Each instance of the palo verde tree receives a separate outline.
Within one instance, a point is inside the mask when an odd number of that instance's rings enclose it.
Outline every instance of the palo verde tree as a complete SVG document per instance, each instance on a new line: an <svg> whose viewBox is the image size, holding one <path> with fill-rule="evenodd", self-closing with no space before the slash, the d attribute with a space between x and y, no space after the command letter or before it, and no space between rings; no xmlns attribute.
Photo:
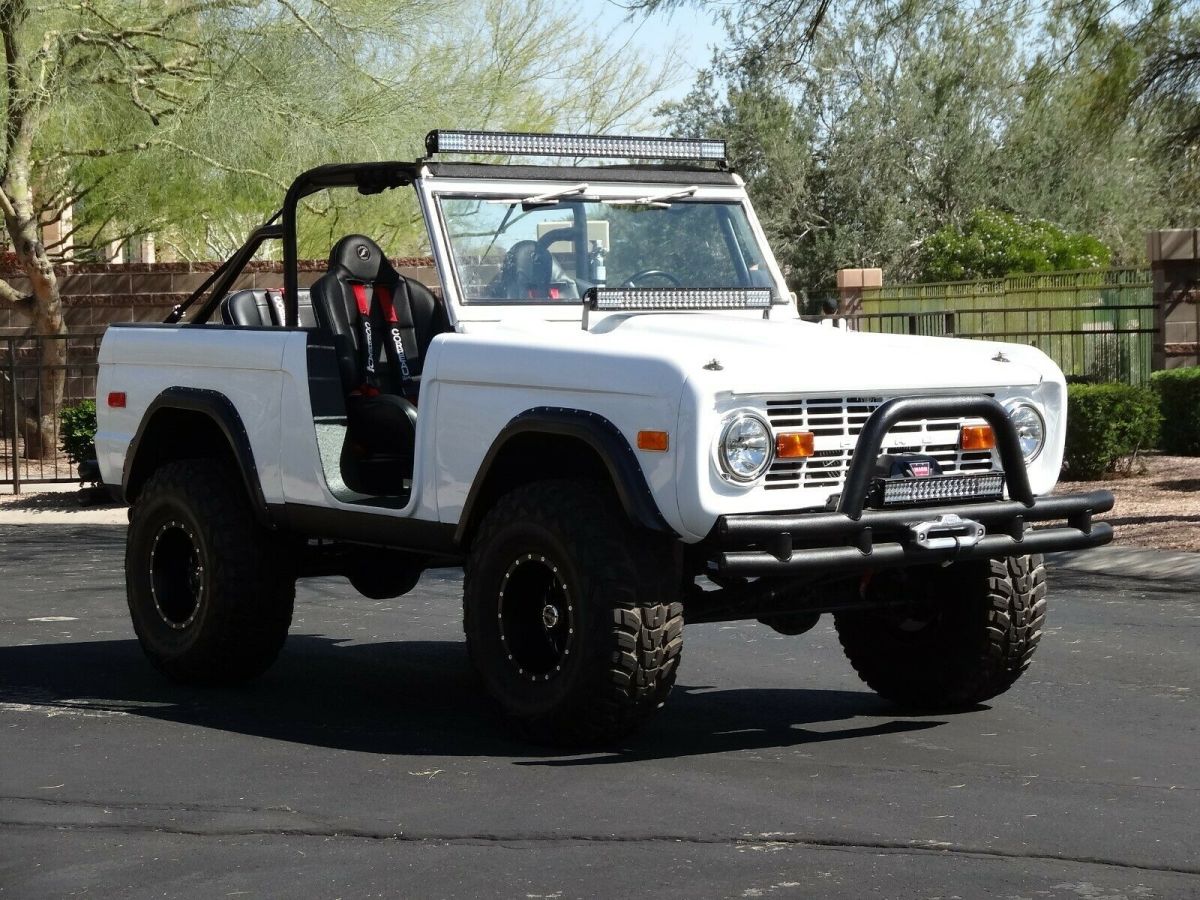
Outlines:
<svg viewBox="0 0 1200 900"><path fill-rule="evenodd" d="M29 316L31 333L53 335L66 333L55 265L62 262L67 241L46 247L40 229L72 209L75 220L68 233L76 259L95 253L114 239L157 231L187 259L223 254L273 210L291 177L306 167L339 160L413 157L427 128L441 126L548 127L560 123L606 127L629 121L666 82L667 68L652 71L589 38L588 24L565 16L545 0L44 0L0 0L0 32L5 54L5 139L0 154L0 205L18 268L30 285L27 294L0 279L0 303L14 304ZM55 415L62 399L65 342L43 342L39 414L26 417L26 456L50 455L57 445ZM415 238L412 210L388 223L400 237ZM337 211L313 207L332 222Z"/></svg>

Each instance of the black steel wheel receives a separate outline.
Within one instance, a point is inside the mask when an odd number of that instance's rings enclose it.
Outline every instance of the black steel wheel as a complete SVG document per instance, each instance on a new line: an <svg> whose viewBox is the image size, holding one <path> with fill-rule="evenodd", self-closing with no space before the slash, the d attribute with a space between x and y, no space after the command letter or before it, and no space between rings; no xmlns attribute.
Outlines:
<svg viewBox="0 0 1200 900"><path fill-rule="evenodd" d="M674 682L682 647L683 609L672 593L676 583L668 544L657 536L635 532L604 485L555 479L524 486L502 497L485 517L471 545L464 582L464 628L472 661L501 710L532 739L557 744L592 744L614 740L643 724L664 702Z"/></svg>
<svg viewBox="0 0 1200 900"><path fill-rule="evenodd" d="M148 660L166 675L180 682L206 684L236 683L257 676L272 664L282 645L291 621L295 584L287 545L257 525L237 475L212 459L174 461L159 468L149 477L132 509L126 549L127 598L135 631Z"/></svg>
<svg viewBox="0 0 1200 900"><path fill-rule="evenodd" d="M533 681L547 681L561 671L570 654L575 621L574 601L563 579L564 575L556 564L543 554L526 553L513 561L501 579L498 595L498 618L499 640L508 662L517 669L518 675Z"/></svg>
<svg viewBox="0 0 1200 900"><path fill-rule="evenodd" d="M198 538L186 524L176 519L169 519L162 523L153 539L150 550L149 570L151 595L156 610L165 625L174 630L185 630L193 624L200 610L205 586L205 570Z"/></svg>
<svg viewBox="0 0 1200 900"><path fill-rule="evenodd" d="M972 706L1007 691L1028 667L1042 634L1046 610L1046 573L1041 555L956 564L946 568L925 568L879 575L868 584L867 597L892 604L877 610L840 613L835 618L839 638L847 657L863 681L877 693L905 707L917 709L952 709Z"/></svg>

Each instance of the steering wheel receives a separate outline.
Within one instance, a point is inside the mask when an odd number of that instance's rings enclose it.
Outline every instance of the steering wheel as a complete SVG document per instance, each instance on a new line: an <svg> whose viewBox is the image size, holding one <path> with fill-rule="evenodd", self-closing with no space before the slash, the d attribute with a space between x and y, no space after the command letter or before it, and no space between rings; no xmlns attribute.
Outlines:
<svg viewBox="0 0 1200 900"><path fill-rule="evenodd" d="M647 269L635 273L626 279L621 283L620 287L625 288L633 288L638 286L637 282L646 278L659 278L669 282L672 287L681 288L683 283L675 276L667 271L656 269Z"/></svg>

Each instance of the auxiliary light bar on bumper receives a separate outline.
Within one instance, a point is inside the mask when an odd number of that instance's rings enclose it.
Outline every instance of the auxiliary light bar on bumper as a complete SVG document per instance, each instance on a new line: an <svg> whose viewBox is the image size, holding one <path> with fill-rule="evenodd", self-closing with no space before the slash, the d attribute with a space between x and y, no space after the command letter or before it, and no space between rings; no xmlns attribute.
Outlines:
<svg viewBox="0 0 1200 900"><path fill-rule="evenodd" d="M708 539L720 574L752 576L792 575L821 572L849 572L959 560L992 558L1093 547L1111 542L1113 530L1108 523L1092 521L1093 514L1109 511L1115 502L1110 491L1034 498L1015 429L1004 408L992 398L980 396L893 399L882 404L863 426L836 511L734 515L720 517ZM864 509L872 485L873 469L886 433L900 421L957 416L984 418L993 427L1011 499L879 509ZM1028 524L1066 519L1065 523L1028 530Z"/></svg>

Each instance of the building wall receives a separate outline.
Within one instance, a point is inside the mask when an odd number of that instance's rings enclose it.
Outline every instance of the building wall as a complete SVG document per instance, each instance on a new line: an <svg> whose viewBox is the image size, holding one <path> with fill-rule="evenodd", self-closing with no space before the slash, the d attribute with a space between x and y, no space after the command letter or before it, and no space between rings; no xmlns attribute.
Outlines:
<svg viewBox="0 0 1200 900"><path fill-rule="evenodd" d="M82 264L65 267L59 272L59 284L68 330L78 334L102 330L111 322L159 322L212 274L218 263L150 263ZM254 262L235 284L237 288L282 289L282 264L275 262ZM400 272L431 287L438 287L437 274L429 258L405 258L392 261ZM22 333L28 326L29 318L10 306L0 304L0 335ZM300 287L307 287L325 271L325 261L301 261L300 266ZM23 276L15 274L0 261L0 275L21 293L29 292L29 281Z"/></svg>

